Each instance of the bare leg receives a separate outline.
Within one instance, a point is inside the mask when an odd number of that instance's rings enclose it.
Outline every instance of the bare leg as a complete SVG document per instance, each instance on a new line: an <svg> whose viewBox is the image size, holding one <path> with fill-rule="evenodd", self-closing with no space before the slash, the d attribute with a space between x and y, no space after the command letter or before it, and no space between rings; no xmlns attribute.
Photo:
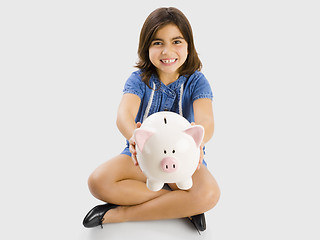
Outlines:
<svg viewBox="0 0 320 240"><path fill-rule="evenodd" d="M126 155L120 155L100 165L90 176L88 182L89 188L93 196L105 202L112 203L119 205L135 205L143 203L162 195L168 192L168 190L161 190L157 192L150 191L146 186L146 178L138 166L135 167L130 157Z"/></svg>
<svg viewBox="0 0 320 240"><path fill-rule="evenodd" d="M177 218L182 218L202 213L207 211L215 206L219 198L220 194L218 186L212 176L211 179L206 179L210 173L204 165L201 169L194 174L193 179L194 183L192 188L188 191L178 190L171 191L151 200L141 204L133 206L123 206L113 209L106 213L104 223L113 222L138 221L153 220ZM205 179L204 184L199 182Z"/></svg>
<svg viewBox="0 0 320 240"><path fill-rule="evenodd" d="M206 167L202 166L193 176L193 187L187 191L178 190L174 184L170 184L174 191L165 190L161 190L157 192L153 192L146 188L145 182L146 180L139 168L133 165L130 157L123 155L119 156L103 164L93 173L89 179L89 186L93 195L104 201L122 205L107 212L104 218L104 223L111 222L137 221L176 218L180 218L190 216L204 212L214 207L218 200L220 195L219 189L215 180Z"/></svg>

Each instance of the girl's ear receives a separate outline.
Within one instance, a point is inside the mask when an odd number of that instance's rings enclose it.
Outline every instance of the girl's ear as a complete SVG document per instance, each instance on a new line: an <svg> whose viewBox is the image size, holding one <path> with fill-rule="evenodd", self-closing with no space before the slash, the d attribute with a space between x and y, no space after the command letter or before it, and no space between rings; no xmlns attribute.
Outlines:
<svg viewBox="0 0 320 240"><path fill-rule="evenodd" d="M140 151L142 152L145 144L146 142L154 133L150 131L142 129L136 129L134 132L134 138L137 145Z"/></svg>
<svg viewBox="0 0 320 240"><path fill-rule="evenodd" d="M195 126L192 126L184 131L185 133L189 135L193 138L195 142L197 147L201 147L200 146L203 140L204 134L204 128L202 126L198 125L193 125Z"/></svg>

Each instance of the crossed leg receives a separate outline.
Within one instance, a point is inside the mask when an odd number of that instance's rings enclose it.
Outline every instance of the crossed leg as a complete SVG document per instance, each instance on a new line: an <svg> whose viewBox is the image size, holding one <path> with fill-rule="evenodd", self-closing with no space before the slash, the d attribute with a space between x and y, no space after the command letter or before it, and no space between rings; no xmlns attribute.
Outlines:
<svg viewBox="0 0 320 240"><path fill-rule="evenodd" d="M192 188L186 191L178 189L175 184L168 184L173 191L164 189L154 192L148 189L145 184L146 178L139 168L132 163L131 157L124 155L120 155L99 166L90 176L88 182L89 188L93 196L103 201L120 205L119 207L109 210L104 217L104 223L111 222L139 221L150 220L154 220L186 217L198 214L207 211L215 206L219 198L220 194L219 188L214 178L205 166L201 166L200 170L196 171L193 176L193 184Z"/></svg>

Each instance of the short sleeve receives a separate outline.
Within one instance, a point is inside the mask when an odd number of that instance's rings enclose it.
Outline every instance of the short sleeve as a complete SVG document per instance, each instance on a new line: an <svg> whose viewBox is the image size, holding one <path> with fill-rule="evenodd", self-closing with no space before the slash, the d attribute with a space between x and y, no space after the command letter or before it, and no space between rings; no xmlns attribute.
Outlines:
<svg viewBox="0 0 320 240"><path fill-rule="evenodd" d="M193 88L191 99L192 97L192 102L193 102L198 99L203 98L208 98L212 100L213 99L213 95L211 87L208 81L204 75L200 72L197 72L197 73L194 78L193 83L192 90Z"/></svg>
<svg viewBox="0 0 320 240"><path fill-rule="evenodd" d="M145 84L146 83L142 82L141 77L139 71L135 72L133 72L126 82L123 90L123 94L128 93L134 94L138 96L141 100L143 98L145 90Z"/></svg>

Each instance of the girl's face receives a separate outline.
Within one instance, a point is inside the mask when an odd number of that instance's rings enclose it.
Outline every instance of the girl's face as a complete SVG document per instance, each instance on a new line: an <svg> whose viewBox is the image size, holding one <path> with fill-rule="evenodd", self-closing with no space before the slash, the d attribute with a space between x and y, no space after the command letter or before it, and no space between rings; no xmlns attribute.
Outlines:
<svg viewBox="0 0 320 240"><path fill-rule="evenodd" d="M168 24L158 30L149 48L149 57L153 65L156 67L160 80L165 83L170 83L175 80L179 77L179 68L183 65L187 58L188 54L188 45L181 32L178 27L174 24Z"/></svg>

